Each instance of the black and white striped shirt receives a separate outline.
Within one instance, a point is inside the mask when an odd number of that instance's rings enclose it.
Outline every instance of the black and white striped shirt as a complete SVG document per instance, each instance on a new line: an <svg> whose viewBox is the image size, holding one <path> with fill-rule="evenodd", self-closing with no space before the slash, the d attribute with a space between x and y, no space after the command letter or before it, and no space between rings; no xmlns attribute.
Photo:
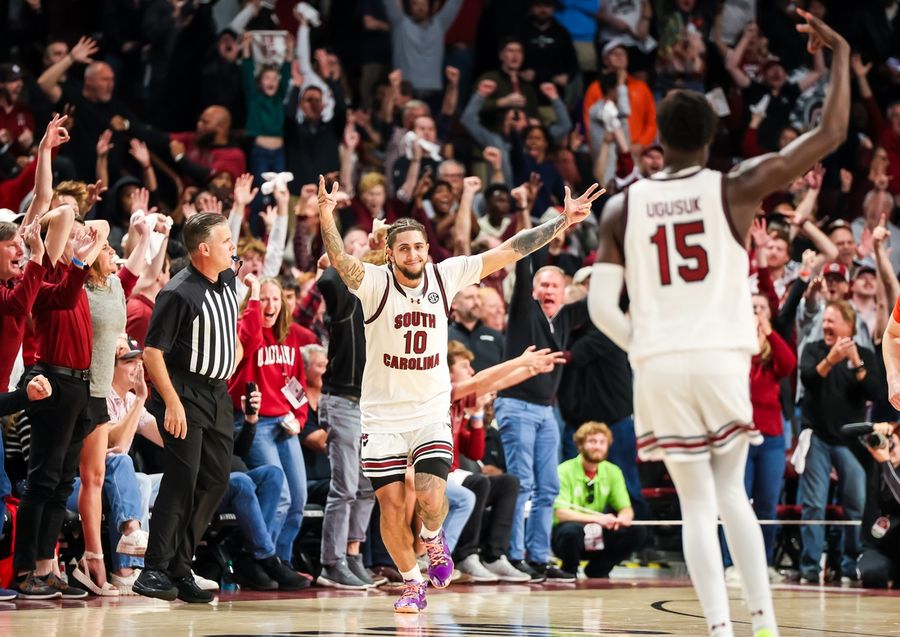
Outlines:
<svg viewBox="0 0 900 637"><path fill-rule="evenodd" d="M148 328L145 345L164 351L166 364L170 371L185 371L215 379L228 379L235 367L236 332L238 304L235 288L236 275L230 269L220 273L218 282L212 283L190 264L172 278L157 297Z"/></svg>

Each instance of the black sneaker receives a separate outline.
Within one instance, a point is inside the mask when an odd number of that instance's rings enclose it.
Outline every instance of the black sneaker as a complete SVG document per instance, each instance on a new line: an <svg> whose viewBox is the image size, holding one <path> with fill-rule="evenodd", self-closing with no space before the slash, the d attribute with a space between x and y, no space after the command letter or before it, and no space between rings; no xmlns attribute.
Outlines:
<svg viewBox="0 0 900 637"><path fill-rule="evenodd" d="M173 582L177 590L177 599L189 603L209 603L213 601L215 597L211 591L205 591L199 588L193 576L189 575L185 577L175 579Z"/></svg>
<svg viewBox="0 0 900 637"><path fill-rule="evenodd" d="M35 575L34 572L31 572L20 581L16 582L13 588L21 599L47 600L61 598L61 592L53 587L49 586L45 580Z"/></svg>
<svg viewBox="0 0 900 637"><path fill-rule="evenodd" d="M234 571L237 582L243 587L251 590L270 591L279 589L279 583L264 569L263 564L264 560L256 560L250 554L243 553L235 559L234 567Z"/></svg>
<svg viewBox="0 0 900 637"><path fill-rule="evenodd" d="M540 564L529 562L529 565L538 572L544 575L548 583L574 583L576 580L576 575L565 571L552 564Z"/></svg>
<svg viewBox="0 0 900 637"><path fill-rule="evenodd" d="M531 579L530 583L540 583L545 581L546 577L544 573L535 569L532 565L524 560L509 560L510 563L518 570L528 575Z"/></svg>
<svg viewBox="0 0 900 637"><path fill-rule="evenodd" d="M310 584L309 580L290 568L276 556L271 557L256 561L267 576L271 577L276 583L278 588L285 591L294 591L309 588Z"/></svg>
<svg viewBox="0 0 900 637"><path fill-rule="evenodd" d="M43 578L47 585L52 588L59 591L62 599L82 599L88 597L88 591L76 586L68 584L52 572Z"/></svg>
<svg viewBox="0 0 900 637"><path fill-rule="evenodd" d="M132 587L133 592L143 596L170 601L174 601L178 596L179 591L167 574L160 570L144 568L134 583Z"/></svg>

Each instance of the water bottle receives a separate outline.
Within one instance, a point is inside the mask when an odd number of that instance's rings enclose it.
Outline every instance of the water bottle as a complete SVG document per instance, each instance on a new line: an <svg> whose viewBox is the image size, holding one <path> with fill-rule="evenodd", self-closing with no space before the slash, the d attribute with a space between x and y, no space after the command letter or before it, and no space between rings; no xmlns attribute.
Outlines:
<svg viewBox="0 0 900 637"><path fill-rule="evenodd" d="M240 587L236 582L232 560L229 559L227 562L223 571L220 583L220 591L223 593L234 593L238 591Z"/></svg>

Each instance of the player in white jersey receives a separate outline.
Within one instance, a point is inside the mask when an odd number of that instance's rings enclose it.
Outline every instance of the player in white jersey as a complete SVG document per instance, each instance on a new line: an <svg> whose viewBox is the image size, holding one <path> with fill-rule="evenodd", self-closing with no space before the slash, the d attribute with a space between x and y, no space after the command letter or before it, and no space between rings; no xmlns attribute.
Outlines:
<svg viewBox="0 0 900 637"><path fill-rule="evenodd" d="M435 587L448 586L454 568L441 526L448 510L444 489L452 460L452 436L450 424L451 386L447 360L449 306L457 291L518 260L550 242L553 236L572 224L580 222L590 213L592 202L604 192L596 183L575 200L566 188L565 213L537 227L521 231L501 245L476 256L453 257L438 264L428 263L428 245L424 226L411 219L398 219L387 232L387 266L366 265L347 253L333 219L338 183L328 193L322 176L319 181L319 208L322 237L331 262L352 293L360 298L365 318L366 360L361 388L362 459L364 472L371 479L380 506L382 539L404 580L404 592L395 605L396 612L416 613L425 608L426 584L416 562L411 531L406 522L405 473L409 462L415 467L416 511L423 523L421 534L429 559L428 578Z"/></svg>
<svg viewBox="0 0 900 637"><path fill-rule="evenodd" d="M743 162L727 175L703 168L719 121L702 94L674 90L660 104L657 111L658 127L667 167L659 174L637 182L608 202L600 219L598 257L591 276L589 310L594 323L629 354L635 373L635 412L640 456L646 459L663 459L676 487L681 504L685 561L713 637L733 637L717 531L717 517L721 517L736 565L741 573L755 637L777 637L762 536L742 482L749 445L761 438L753 424L748 382L751 356L757 350L748 279L747 235L762 199L799 176L839 146L845 139L849 116L849 46L843 38L810 13L797 10L803 21L797 28L808 35L810 52L826 47L833 50L831 81L820 125L779 151ZM623 313L618 304L624 281L630 300L630 318Z"/></svg>

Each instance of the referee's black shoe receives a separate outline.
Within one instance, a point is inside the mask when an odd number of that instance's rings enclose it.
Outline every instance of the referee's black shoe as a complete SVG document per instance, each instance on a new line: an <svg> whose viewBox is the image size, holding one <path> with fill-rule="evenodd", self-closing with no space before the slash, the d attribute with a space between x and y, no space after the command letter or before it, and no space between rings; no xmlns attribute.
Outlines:
<svg viewBox="0 0 900 637"><path fill-rule="evenodd" d="M174 601L179 595L179 591L168 576L163 571L144 568L132 586L133 592L143 596L170 601Z"/></svg>
<svg viewBox="0 0 900 637"><path fill-rule="evenodd" d="M177 590L177 598L182 601L189 603L209 603L213 601L215 596L213 592L200 589L192 575L173 580Z"/></svg>

